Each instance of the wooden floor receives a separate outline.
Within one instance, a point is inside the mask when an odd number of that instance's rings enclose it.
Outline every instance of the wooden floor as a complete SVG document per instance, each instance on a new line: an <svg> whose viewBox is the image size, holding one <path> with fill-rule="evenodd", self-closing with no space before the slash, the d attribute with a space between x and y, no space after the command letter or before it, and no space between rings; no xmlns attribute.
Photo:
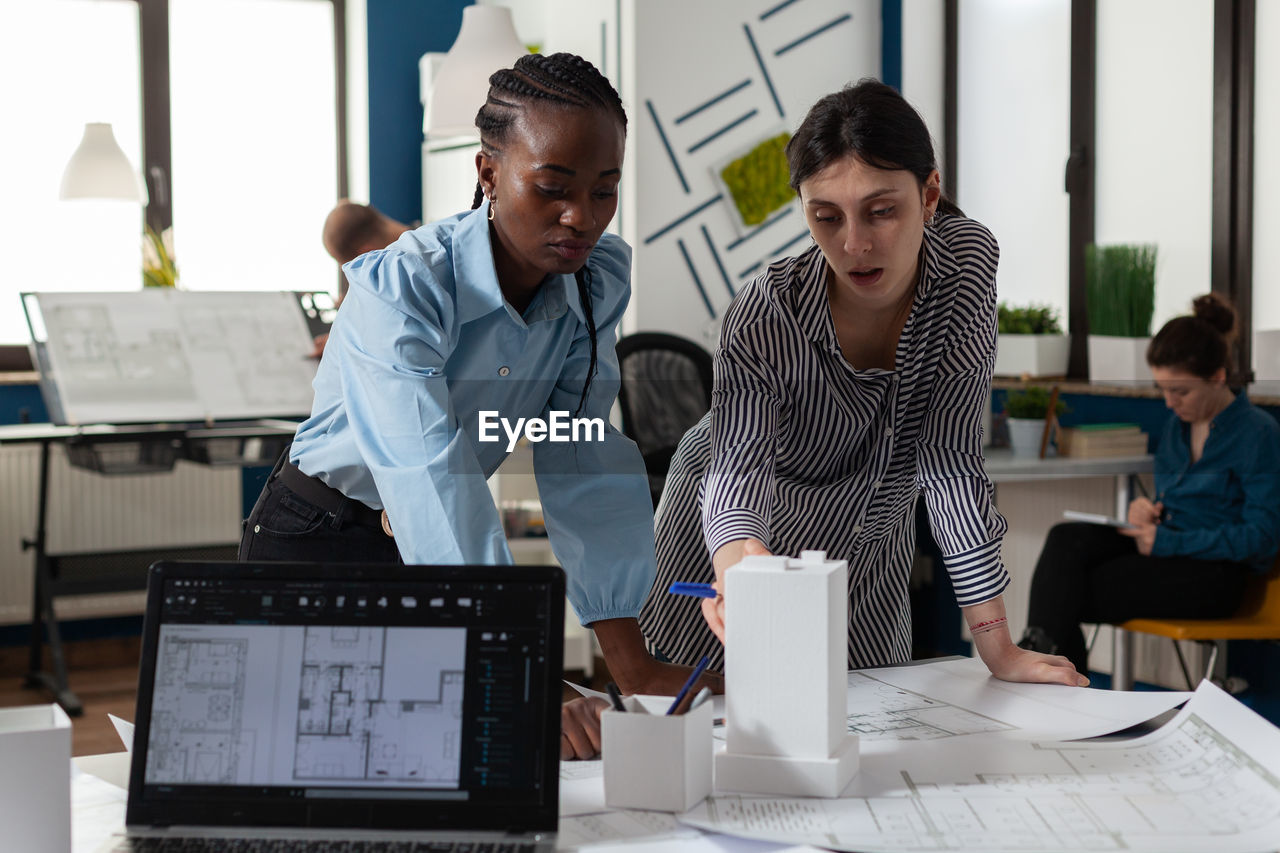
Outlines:
<svg viewBox="0 0 1280 853"><path fill-rule="evenodd" d="M132 722L135 713L136 665L118 665L84 670L71 670L69 677L70 686L84 705L84 712L82 716L72 718L72 754L76 756L121 751L123 746L107 716L110 713ZM47 690L23 687L23 677L6 674L0 680L0 707L51 703L53 698Z"/></svg>
<svg viewBox="0 0 1280 853"><path fill-rule="evenodd" d="M107 715L113 714L131 722L135 716L138 645L137 638L114 638L109 640L90 641L67 644L70 687L84 705L84 715L72 718L72 756L119 752L123 747ZM23 687L27 656L26 648L0 648L0 707L51 703L53 698L46 690ZM609 679L601 659L597 658L594 683L602 684ZM582 673L565 673L570 680L583 681ZM565 687L565 699L578 695Z"/></svg>

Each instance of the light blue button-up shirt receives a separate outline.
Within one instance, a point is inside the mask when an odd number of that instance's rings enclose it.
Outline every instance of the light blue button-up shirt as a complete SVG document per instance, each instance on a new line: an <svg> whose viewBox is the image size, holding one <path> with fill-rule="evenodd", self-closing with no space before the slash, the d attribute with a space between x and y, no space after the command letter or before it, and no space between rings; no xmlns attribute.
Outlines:
<svg viewBox="0 0 1280 853"><path fill-rule="evenodd" d="M387 248L366 254L343 266L351 285L332 329L316 378L312 416L298 427L290 456L300 469L354 499L387 512L402 558L409 564L509 564L512 558L486 481L507 455L508 437L499 426L495 442L480 442L479 411L490 411L514 424L517 418L548 418L552 410L605 422L603 440L534 444L535 472L552 549L567 574L569 599L583 623L637 615L653 581L655 570L652 503L637 446L607 423L621 381L615 352L616 328L629 298L630 248L618 237L605 233L589 258L593 312L598 338L598 364L586 405L577 412L591 352L574 276L556 276L546 280L523 315L505 301L496 278L485 203L479 209L409 231Z"/></svg>

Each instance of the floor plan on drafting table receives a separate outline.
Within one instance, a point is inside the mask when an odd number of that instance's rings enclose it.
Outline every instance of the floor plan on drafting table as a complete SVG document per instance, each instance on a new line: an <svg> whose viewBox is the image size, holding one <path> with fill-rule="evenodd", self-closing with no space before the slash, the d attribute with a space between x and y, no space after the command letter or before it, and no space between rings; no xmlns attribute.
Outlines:
<svg viewBox="0 0 1280 853"><path fill-rule="evenodd" d="M385 628L342 626L163 626L159 650L147 765L148 783L226 784L383 785L455 788L459 779L465 628Z"/></svg>

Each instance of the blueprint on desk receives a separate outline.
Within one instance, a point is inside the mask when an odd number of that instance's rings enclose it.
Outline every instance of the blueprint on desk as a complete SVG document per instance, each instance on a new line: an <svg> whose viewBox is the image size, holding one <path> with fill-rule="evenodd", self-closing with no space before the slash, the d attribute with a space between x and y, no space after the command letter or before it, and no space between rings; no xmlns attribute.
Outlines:
<svg viewBox="0 0 1280 853"><path fill-rule="evenodd" d="M1107 691L1040 684L1015 684L994 679L979 659L950 659L906 666L855 670L848 673L848 730L859 735L864 746L884 742L945 739L975 734L1002 732L1014 737L1030 738L1077 739L1113 733L1147 721L1185 702L1191 693L1168 691L1144 692ZM580 694L607 700L606 694L570 683ZM724 718L724 696L715 696L715 718ZM717 737L723 741L724 725L716 726Z"/></svg>
<svg viewBox="0 0 1280 853"><path fill-rule="evenodd" d="M1179 851L1197 853L1274 850L1280 835L1280 731L1213 685L1204 683L1175 719L1153 733L1131 741L1041 742L990 735L945 742L899 744L896 748L863 754L861 769L844 798L825 800L717 794L680 818L684 822L708 830L768 840L861 851L1035 851L1078 850Z"/></svg>
<svg viewBox="0 0 1280 853"><path fill-rule="evenodd" d="M1039 684L1013 684L994 679L979 659L959 659L905 666L858 670L848 673L848 728L859 735L862 756L892 751L919 742L931 747L987 735L1010 739L1064 740L1108 734L1145 722L1181 704L1192 694L1176 692L1132 693ZM568 816L603 810L602 761L561 762L561 815ZM606 698L604 694L571 684L584 695ZM716 727L717 749L723 748L724 726ZM723 715L723 696L716 696L716 716Z"/></svg>

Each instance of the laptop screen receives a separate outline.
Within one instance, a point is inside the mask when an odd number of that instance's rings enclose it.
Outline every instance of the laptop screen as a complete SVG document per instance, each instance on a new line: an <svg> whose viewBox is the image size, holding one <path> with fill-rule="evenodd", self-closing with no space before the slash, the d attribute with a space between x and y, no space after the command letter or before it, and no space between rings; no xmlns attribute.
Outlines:
<svg viewBox="0 0 1280 853"><path fill-rule="evenodd" d="M435 828L519 831L555 829L564 599L563 573L552 567L428 567L174 562L154 565L149 588L128 816L129 825L366 826L372 828Z"/></svg>

